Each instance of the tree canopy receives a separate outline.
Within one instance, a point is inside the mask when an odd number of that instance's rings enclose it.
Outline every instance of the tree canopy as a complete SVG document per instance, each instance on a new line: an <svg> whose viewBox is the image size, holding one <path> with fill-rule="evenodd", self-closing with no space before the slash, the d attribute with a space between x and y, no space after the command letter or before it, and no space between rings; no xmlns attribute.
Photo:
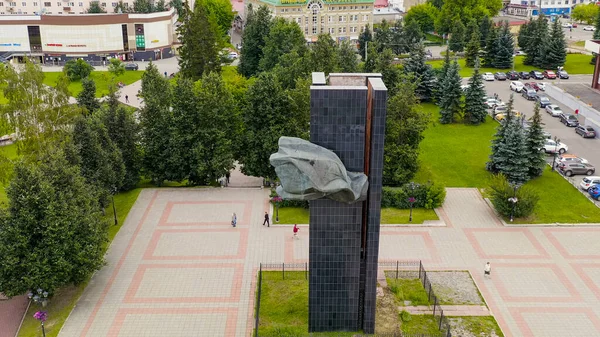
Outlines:
<svg viewBox="0 0 600 337"><path fill-rule="evenodd" d="M454 0L452 1L444 1L436 21L435 26L438 33L449 33L458 21L462 22L465 27L473 19L479 22L485 17L492 17L496 16L502 7L502 0Z"/></svg>
<svg viewBox="0 0 600 337"><path fill-rule="evenodd" d="M572 18L580 22L584 22L591 25L595 23L596 18L600 12L600 9L596 3L592 2L592 3L585 4L581 3L576 5L572 10L571 14Z"/></svg>
<svg viewBox="0 0 600 337"><path fill-rule="evenodd" d="M413 6L409 9L404 18L404 22L408 24L414 21L417 22L422 32L431 32L435 30L435 22L436 18L440 15L439 9L427 1L426 3L421 4Z"/></svg>

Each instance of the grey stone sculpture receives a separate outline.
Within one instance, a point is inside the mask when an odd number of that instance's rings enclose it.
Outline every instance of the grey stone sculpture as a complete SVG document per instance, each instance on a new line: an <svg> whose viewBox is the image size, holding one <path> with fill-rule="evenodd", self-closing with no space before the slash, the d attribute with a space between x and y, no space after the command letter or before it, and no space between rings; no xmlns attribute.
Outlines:
<svg viewBox="0 0 600 337"><path fill-rule="evenodd" d="M274 167L282 185L277 188L277 192L283 199L302 200L313 200L323 198L327 198L341 202L350 203L366 199L368 187L368 178L364 173L356 172L348 172L339 157L332 151L299 138L289 137L281 137L278 142L279 150L270 156L270 162Z"/></svg>

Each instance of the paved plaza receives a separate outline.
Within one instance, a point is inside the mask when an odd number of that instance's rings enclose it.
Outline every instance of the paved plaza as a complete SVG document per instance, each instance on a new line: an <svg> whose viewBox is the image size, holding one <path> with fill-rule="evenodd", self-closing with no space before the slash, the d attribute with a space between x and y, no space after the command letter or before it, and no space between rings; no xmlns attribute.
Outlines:
<svg viewBox="0 0 600 337"><path fill-rule="evenodd" d="M260 179L248 180L236 171L232 178L230 188L148 189L142 191L128 218L109 249L106 266L94 276L62 330L59 336L250 336L253 323L252 316L256 274L260 262L307 262L309 227L301 227L299 240L293 240L291 226L261 226L264 212L269 211L268 190L249 186L260 184ZM421 259L428 270L469 270L506 336L532 336L551 337L578 336L600 336L600 230L596 227L505 227L495 216L476 189L448 189L446 203L438 211L446 227L383 227L381 233L380 260ZM483 279L483 268L486 261L492 264L492 279ZM238 226L232 229L230 222L232 211L238 215Z"/></svg>

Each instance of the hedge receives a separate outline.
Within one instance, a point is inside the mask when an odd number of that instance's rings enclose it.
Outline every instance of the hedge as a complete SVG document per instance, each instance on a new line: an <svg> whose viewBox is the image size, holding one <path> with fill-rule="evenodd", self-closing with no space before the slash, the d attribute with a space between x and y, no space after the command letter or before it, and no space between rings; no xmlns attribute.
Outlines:
<svg viewBox="0 0 600 337"><path fill-rule="evenodd" d="M402 209L406 209L410 208L409 198L414 196L415 200L413 208L422 208L431 209L440 207L444 202L446 194L444 187L432 183L422 184L413 183L414 191L411 192L411 185L407 184L402 187L383 187L381 207L389 207ZM279 203L279 207L299 207L309 209L308 201L288 200L283 200ZM276 190L271 190L271 198L277 196Z"/></svg>

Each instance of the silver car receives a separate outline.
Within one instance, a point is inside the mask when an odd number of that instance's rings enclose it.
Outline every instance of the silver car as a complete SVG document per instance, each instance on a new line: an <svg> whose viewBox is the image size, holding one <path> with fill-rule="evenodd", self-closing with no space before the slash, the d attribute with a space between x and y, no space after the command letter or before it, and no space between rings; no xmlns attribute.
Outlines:
<svg viewBox="0 0 600 337"><path fill-rule="evenodd" d="M552 105L548 105L545 107L546 111L554 117L559 117L563 112L560 107L554 104L550 104Z"/></svg>

